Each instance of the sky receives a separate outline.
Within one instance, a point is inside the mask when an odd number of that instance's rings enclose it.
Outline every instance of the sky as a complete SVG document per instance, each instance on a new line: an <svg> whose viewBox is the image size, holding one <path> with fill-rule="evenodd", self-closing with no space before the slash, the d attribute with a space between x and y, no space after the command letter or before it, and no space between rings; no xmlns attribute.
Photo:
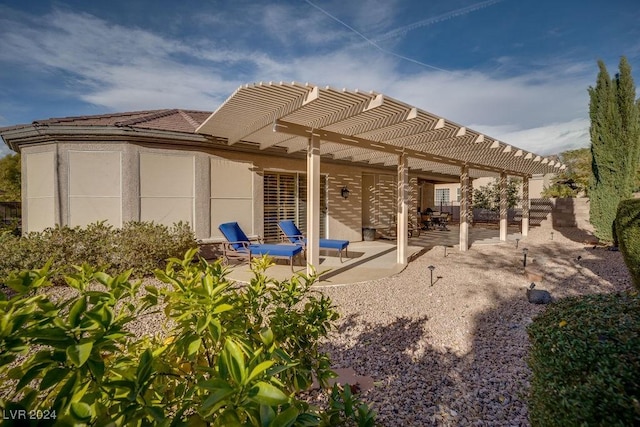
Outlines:
<svg viewBox="0 0 640 427"><path fill-rule="evenodd" d="M595 85L599 60L603 60L612 76L616 74L621 56L627 57L640 87L640 0L298 0L284 1L232 0L94 0L0 0L0 128L49 118L151 109L177 108L213 111L242 84L272 81L296 82L380 93L461 124L512 145L544 156L589 146L588 87ZM0 143L0 156L11 151Z"/></svg>

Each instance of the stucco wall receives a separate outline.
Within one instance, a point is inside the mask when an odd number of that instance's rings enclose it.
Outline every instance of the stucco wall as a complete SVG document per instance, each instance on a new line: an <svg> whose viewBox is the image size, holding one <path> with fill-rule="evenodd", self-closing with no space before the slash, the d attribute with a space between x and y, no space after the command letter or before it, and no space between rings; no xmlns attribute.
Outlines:
<svg viewBox="0 0 640 427"><path fill-rule="evenodd" d="M56 185L57 172L56 163L56 147L52 145L47 145L23 150L21 159L23 176L22 183L23 204L22 215L22 226L24 231L41 231L48 227L53 227L57 222L59 214L57 201L58 197L58 189Z"/></svg>
<svg viewBox="0 0 640 427"><path fill-rule="evenodd" d="M24 232L37 231L56 224L75 226L103 220L117 227L126 221L151 220L169 225L175 221L189 221L199 239L220 238L217 227L220 222L234 220L241 223L248 235L263 235L263 177L265 172L307 173L305 158L217 149L130 143L123 141L93 143L81 140L22 147L25 176L23 183L24 204L23 215ZM321 173L327 177L327 237L357 241L362 239L363 174L370 174L385 182L385 191L377 195L383 205L378 216L379 225L391 225L397 209L396 199L390 195L398 190L394 169L321 161ZM417 211L417 175L410 172L410 215ZM340 195L343 187L349 188L349 197L345 199ZM433 193L433 186L427 183L429 195Z"/></svg>

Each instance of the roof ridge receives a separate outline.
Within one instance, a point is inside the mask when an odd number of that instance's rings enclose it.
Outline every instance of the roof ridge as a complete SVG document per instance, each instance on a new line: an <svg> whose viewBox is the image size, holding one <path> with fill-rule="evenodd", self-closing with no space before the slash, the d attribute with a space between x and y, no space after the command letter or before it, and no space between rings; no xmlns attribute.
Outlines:
<svg viewBox="0 0 640 427"><path fill-rule="evenodd" d="M188 114L183 110L178 110L178 113L195 129L196 129L201 125Z"/></svg>
<svg viewBox="0 0 640 427"><path fill-rule="evenodd" d="M62 122L66 122L79 121L77 120L92 118L90 119L103 118L112 118L125 116L129 116L133 114L144 114L155 113L166 110L139 110L141 111L118 112L93 115L68 116L60 117L54 117L46 119L34 120L31 124L45 124L53 121Z"/></svg>
<svg viewBox="0 0 640 427"><path fill-rule="evenodd" d="M156 110L151 114L141 117L133 118L126 120L120 121L115 123L115 126L121 127L124 126L130 126L150 121L175 114L179 110L175 109L165 109L161 110Z"/></svg>

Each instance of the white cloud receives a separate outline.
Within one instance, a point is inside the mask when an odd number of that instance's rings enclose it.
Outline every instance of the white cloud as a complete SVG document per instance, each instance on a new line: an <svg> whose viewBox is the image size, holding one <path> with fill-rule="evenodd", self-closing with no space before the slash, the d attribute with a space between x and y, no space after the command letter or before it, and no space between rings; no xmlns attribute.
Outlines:
<svg viewBox="0 0 640 427"><path fill-rule="evenodd" d="M516 129L510 126L486 126L480 125L471 127L512 145L540 155L547 155L558 154L564 151L581 148L588 147L590 142L589 128L590 124L589 120L581 118L565 122L552 123L547 125L526 129Z"/></svg>
<svg viewBox="0 0 640 427"><path fill-rule="evenodd" d="M211 38L188 44L137 28L130 28L106 22L93 16L58 10L49 15L21 24L7 20L0 22L0 62L19 61L35 68L60 71L74 78L66 80L67 90L78 99L118 111L153 108L190 108L213 110L241 84L259 81L298 81L349 89L374 90L483 132L516 146L542 154L549 154L588 145L587 90L592 76L585 76L585 63L552 64L523 75L507 78L475 71L438 72L425 68L422 72L406 73L407 64L370 46L349 43L355 39L328 21L319 24L317 14L307 19L291 7L282 7L269 9L263 21L264 29L280 27L282 40L299 47L309 41L320 44L326 41L344 40L343 46L331 51L298 50L295 57L249 48L226 48L216 40L234 36L212 32ZM377 27L389 26L381 13L365 19Z"/></svg>

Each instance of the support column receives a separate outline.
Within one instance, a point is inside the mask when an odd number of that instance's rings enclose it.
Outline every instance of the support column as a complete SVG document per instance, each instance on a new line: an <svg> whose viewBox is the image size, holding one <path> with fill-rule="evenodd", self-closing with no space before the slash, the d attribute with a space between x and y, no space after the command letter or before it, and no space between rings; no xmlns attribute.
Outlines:
<svg viewBox="0 0 640 427"><path fill-rule="evenodd" d="M459 241L460 251L467 251L469 246L469 206L470 208L469 199L469 169L466 165L461 168L460 182L461 186L460 215L460 222Z"/></svg>
<svg viewBox="0 0 640 427"><path fill-rule="evenodd" d="M307 274L311 274L315 267L316 271L319 266L319 249L320 227L320 138L314 135L310 137L308 141L307 160L307 241L306 249L307 265Z"/></svg>
<svg viewBox="0 0 640 427"><path fill-rule="evenodd" d="M397 198L397 263L404 265L408 263L408 225L409 211L408 190L409 186L408 173L408 158L404 153L398 157L397 184L398 185Z"/></svg>
<svg viewBox="0 0 640 427"><path fill-rule="evenodd" d="M508 207L507 192L507 175L503 172L500 176L499 189L500 187L500 241L507 241L507 211Z"/></svg>
<svg viewBox="0 0 640 427"><path fill-rule="evenodd" d="M524 176L522 187L522 220L521 229L522 237L527 237L528 235L530 212L529 178Z"/></svg>

